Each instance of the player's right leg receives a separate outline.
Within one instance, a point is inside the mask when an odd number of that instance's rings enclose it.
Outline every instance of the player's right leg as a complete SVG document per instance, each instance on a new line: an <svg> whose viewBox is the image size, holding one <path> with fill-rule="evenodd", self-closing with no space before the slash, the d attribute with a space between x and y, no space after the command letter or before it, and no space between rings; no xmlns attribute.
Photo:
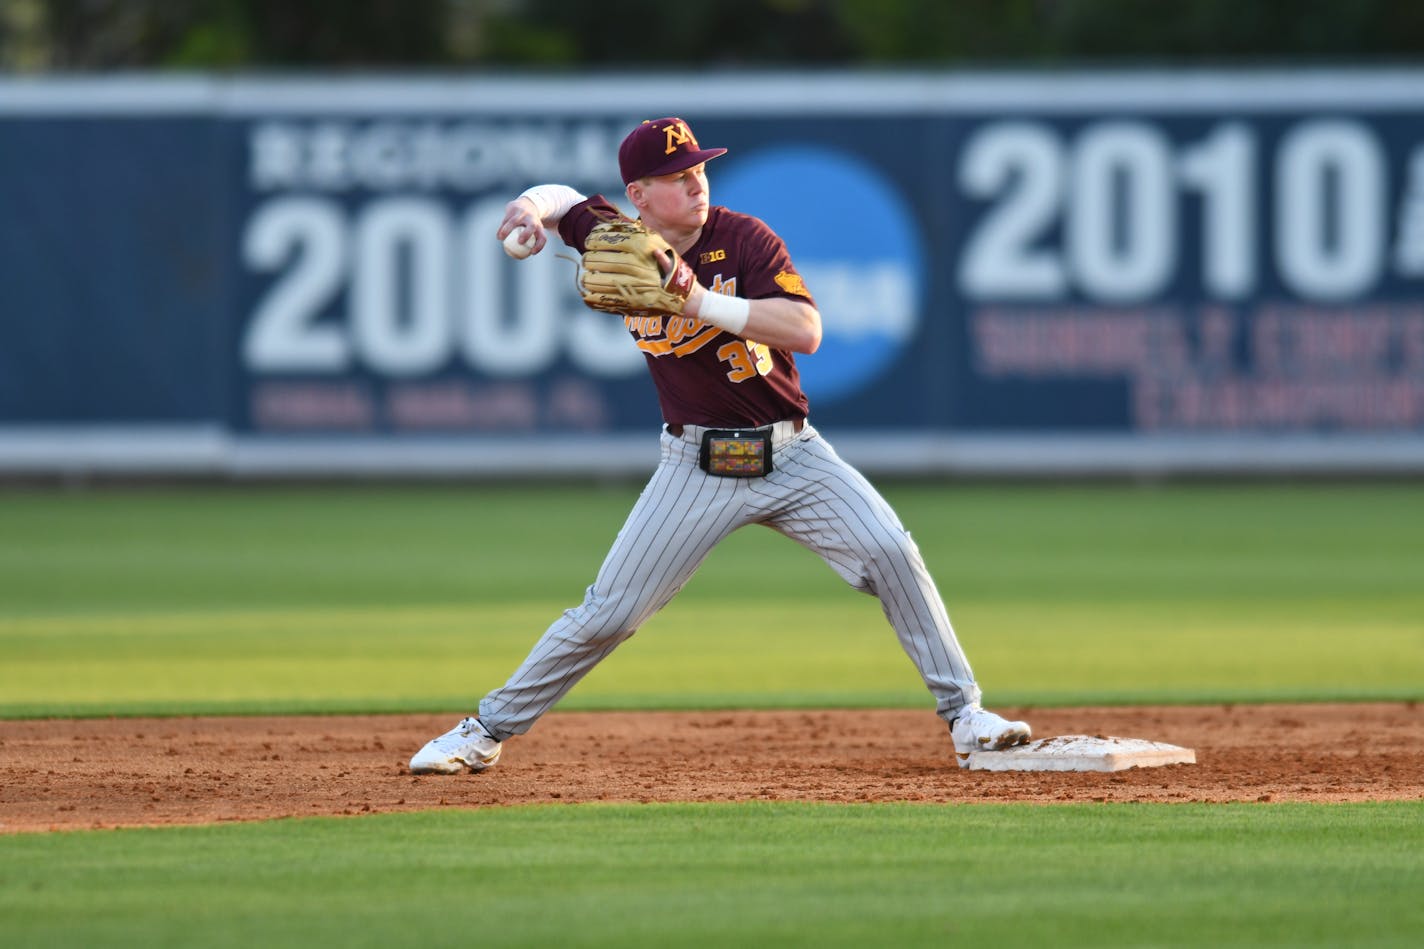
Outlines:
<svg viewBox="0 0 1424 949"><path fill-rule="evenodd" d="M434 773L452 774L467 770L478 772L493 766L498 762L502 748L501 743L492 738L477 719L468 716L448 732L430 741L411 759L409 767L413 774Z"/></svg>
<svg viewBox="0 0 1424 949"><path fill-rule="evenodd" d="M566 611L549 627L505 685L490 692L480 703L480 726L495 743L525 732L603 659L676 595L717 543L748 520L735 498L739 479L709 477L697 467L696 447L664 435L662 441L662 460L625 521L581 605Z"/></svg>

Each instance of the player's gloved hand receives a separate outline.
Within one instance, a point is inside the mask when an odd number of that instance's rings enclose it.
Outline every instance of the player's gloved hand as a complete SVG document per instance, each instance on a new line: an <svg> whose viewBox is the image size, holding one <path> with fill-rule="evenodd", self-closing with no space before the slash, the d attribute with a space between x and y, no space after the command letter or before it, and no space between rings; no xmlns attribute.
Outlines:
<svg viewBox="0 0 1424 949"><path fill-rule="evenodd" d="M590 308L613 313L636 311L680 315L695 283L693 271L663 238L649 230L640 222L620 219L600 222L589 233L580 265L578 287L584 301Z"/></svg>

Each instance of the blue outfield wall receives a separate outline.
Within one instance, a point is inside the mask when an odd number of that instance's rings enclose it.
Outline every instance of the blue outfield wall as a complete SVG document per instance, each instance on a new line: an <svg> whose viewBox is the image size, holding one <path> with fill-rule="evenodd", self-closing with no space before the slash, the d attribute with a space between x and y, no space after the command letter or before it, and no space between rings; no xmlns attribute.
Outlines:
<svg viewBox="0 0 1424 949"><path fill-rule="evenodd" d="M550 253L520 263L506 259L493 235L505 202L533 183L557 181L622 200L615 155L620 137L640 119L678 113L728 155L709 166L714 201L764 217L786 240L825 317L823 349L799 361L817 425L866 468L890 471L1424 471L1424 71L602 77L596 86L565 78L142 78L0 81L0 472L197 471L219 474L643 471L653 460L658 415L642 358L617 320L582 308L573 286L573 264Z"/></svg>

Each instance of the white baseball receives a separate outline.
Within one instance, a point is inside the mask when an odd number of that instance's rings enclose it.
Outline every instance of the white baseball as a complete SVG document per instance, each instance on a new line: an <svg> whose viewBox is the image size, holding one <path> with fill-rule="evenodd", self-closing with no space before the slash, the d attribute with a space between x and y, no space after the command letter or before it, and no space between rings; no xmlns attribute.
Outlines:
<svg viewBox="0 0 1424 949"><path fill-rule="evenodd" d="M536 243L537 235L532 232L527 240L522 242L519 239L520 229L516 228L503 239L503 247L507 255L515 259L524 259L530 255Z"/></svg>

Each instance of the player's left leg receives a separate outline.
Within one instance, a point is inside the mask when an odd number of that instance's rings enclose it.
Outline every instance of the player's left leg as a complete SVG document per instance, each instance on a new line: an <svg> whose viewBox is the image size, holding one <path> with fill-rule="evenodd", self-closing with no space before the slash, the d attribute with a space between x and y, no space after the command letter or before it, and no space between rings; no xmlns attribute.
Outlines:
<svg viewBox="0 0 1424 949"><path fill-rule="evenodd" d="M766 479L765 490L776 498L776 508L763 522L818 554L852 587L877 596L903 647L936 700L938 714L951 723L962 709L976 707L981 695L968 660L954 633L946 608L918 548L892 508L856 469L842 460L823 438L811 431L785 452L778 453L776 470Z"/></svg>
<svg viewBox="0 0 1424 949"><path fill-rule="evenodd" d="M816 552L853 587L879 597L883 611L937 702L937 713L948 723L960 766L965 768L971 751L997 750L1028 742L1032 731L1026 723L1004 718L979 706L981 692L951 625L944 605L917 546L890 506L859 472L841 459L825 441L810 429L794 448L778 455L778 467L768 479L767 492L782 505L763 522Z"/></svg>

